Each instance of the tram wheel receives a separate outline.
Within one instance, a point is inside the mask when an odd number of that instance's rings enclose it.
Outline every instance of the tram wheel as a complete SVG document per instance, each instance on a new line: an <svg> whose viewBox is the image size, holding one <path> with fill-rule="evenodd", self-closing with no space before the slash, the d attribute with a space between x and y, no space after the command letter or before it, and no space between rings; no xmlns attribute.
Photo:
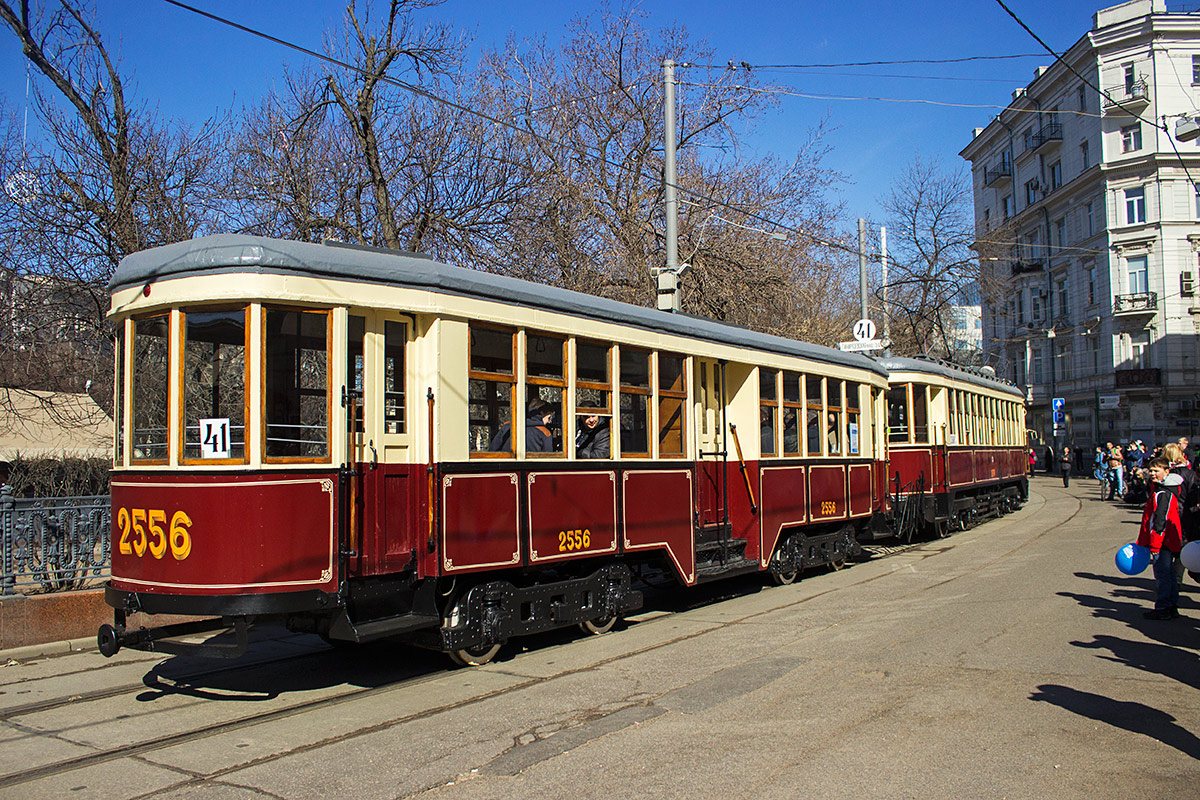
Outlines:
<svg viewBox="0 0 1200 800"><path fill-rule="evenodd" d="M847 562L846 554L844 552L834 556L828 563L831 571L839 571L844 568Z"/></svg>
<svg viewBox="0 0 1200 800"><path fill-rule="evenodd" d="M475 648L470 648L448 651L447 655L457 666L471 667L484 665L492 660L500 649L500 644L485 645Z"/></svg>
<svg viewBox="0 0 1200 800"><path fill-rule="evenodd" d="M782 572L772 570L768 572L771 580L775 585L790 585L794 583L798 576L798 570L793 569Z"/></svg>
<svg viewBox="0 0 1200 800"><path fill-rule="evenodd" d="M596 635L602 635L612 630L618 618L616 615L605 617L599 617L592 620L586 620L579 623L580 630L587 634Z"/></svg>

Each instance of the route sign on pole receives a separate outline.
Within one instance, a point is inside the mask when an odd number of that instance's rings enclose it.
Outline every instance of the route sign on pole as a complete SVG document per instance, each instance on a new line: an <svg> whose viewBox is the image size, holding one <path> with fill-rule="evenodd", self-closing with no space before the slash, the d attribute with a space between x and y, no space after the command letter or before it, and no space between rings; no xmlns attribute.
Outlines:
<svg viewBox="0 0 1200 800"><path fill-rule="evenodd" d="M853 335L856 341L863 342L875 339L876 327L872 320L864 318L857 321L853 328Z"/></svg>

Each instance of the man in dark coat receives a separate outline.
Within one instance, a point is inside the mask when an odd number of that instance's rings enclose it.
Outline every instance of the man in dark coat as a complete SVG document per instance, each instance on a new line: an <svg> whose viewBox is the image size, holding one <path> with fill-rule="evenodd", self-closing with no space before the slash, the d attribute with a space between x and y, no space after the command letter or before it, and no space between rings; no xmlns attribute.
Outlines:
<svg viewBox="0 0 1200 800"><path fill-rule="evenodd" d="M581 459L607 459L611 457L610 440L611 435L608 422L596 413L580 418L576 443L577 457Z"/></svg>

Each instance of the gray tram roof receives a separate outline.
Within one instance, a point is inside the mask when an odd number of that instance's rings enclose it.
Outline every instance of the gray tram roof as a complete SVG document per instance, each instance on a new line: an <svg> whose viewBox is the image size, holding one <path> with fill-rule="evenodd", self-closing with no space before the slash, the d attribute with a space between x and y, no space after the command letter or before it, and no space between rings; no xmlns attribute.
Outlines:
<svg viewBox="0 0 1200 800"><path fill-rule="evenodd" d="M926 358L887 357L879 359L878 363L890 372L901 371L924 373L952 379L1011 394L1023 400L1025 396L1017 387L1007 382L974 370Z"/></svg>
<svg viewBox="0 0 1200 800"><path fill-rule="evenodd" d="M303 274L323 278L360 281L425 289L440 293L500 301L666 333L805 358L827 363L867 370L886 377L887 369L871 358L696 317L670 313L500 275L444 264L424 255L335 244L318 244L237 234L216 234L145 250L123 258L109 283L110 292L140 286L164 279L204 274L245 273Z"/></svg>

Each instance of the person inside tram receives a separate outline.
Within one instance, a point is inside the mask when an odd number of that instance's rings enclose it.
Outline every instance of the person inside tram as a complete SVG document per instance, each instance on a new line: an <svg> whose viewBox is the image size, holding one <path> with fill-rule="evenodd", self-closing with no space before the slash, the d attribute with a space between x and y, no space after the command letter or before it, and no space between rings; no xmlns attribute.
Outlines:
<svg viewBox="0 0 1200 800"><path fill-rule="evenodd" d="M551 425L556 411L554 406L535 397L528 402L524 429L526 453L554 452L555 448ZM499 429L490 442L489 449L494 452L511 452L513 448L511 422L506 422Z"/></svg>
<svg viewBox="0 0 1200 800"><path fill-rule="evenodd" d="M827 417L827 444L829 453L840 453L839 436L837 414L830 412Z"/></svg>
<svg viewBox="0 0 1200 800"><path fill-rule="evenodd" d="M591 414L577 418L576 453L579 459L610 459L610 440L611 436L608 420L597 414Z"/></svg>

